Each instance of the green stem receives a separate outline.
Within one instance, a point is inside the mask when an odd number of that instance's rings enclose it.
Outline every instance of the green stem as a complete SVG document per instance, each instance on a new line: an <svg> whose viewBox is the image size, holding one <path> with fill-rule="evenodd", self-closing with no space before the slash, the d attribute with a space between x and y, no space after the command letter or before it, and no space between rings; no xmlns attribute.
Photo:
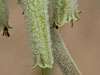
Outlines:
<svg viewBox="0 0 100 75"><path fill-rule="evenodd" d="M53 44L52 46L53 48L53 52L54 58L61 69L64 75L82 75L75 63L72 58L65 44L64 43L64 42L61 37L58 31L59 30L53 29L51 27L51 36Z"/></svg>

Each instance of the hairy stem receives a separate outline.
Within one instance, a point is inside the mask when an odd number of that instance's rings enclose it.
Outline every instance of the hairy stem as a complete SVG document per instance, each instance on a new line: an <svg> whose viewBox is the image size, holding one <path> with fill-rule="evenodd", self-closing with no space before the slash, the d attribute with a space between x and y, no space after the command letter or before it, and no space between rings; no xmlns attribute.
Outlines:
<svg viewBox="0 0 100 75"><path fill-rule="evenodd" d="M52 42L53 46L52 44L53 50L53 52L54 58L61 69L64 74L65 75L82 75L74 62L69 52L62 39L58 31L59 30L52 29L51 27L51 36L52 40L53 44Z"/></svg>

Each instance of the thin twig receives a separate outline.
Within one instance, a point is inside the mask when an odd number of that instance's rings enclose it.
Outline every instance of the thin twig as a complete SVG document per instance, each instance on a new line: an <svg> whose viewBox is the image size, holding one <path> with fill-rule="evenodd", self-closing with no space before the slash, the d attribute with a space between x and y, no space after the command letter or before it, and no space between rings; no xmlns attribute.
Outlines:
<svg viewBox="0 0 100 75"><path fill-rule="evenodd" d="M44 69L42 67L41 70L42 75L44 75Z"/></svg>

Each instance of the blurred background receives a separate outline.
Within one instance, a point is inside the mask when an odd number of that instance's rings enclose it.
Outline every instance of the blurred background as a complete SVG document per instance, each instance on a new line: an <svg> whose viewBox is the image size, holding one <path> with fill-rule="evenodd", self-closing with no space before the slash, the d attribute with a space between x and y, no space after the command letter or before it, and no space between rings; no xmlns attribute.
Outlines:
<svg viewBox="0 0 100 75"><path fill-rule="evenodd" d="M79 0L79 9L83 12L80 16L80 21L76 21L73 28L71 28L71 24L67 24L60 28L59 31L60 31L63 38L72 56L79 68L83 75L100 75L100 0ZM40 69L39 68L32 70L31 67L33 64L32 56L31 55L30 50L29 39L26 25L24 17L22 14L22 9L20 5L18 5L17 0L8 0L9 4L10 13L9 18L9 24L14 28L10 30L11 37L10 38L6 38L2 36L2 32L0 32L0 75L34 75L39 71L40 73ZM63 75L58 66L56 64L53 70L52 68L52 72L53 71L51 75Z"/></svg>

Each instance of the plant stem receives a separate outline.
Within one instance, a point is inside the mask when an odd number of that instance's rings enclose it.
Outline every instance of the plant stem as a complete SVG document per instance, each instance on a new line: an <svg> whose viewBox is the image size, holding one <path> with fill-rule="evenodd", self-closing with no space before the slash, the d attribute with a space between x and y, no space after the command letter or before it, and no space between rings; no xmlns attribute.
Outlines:
<svg viewBox="0 0 100 75"><path fill-rule="evenodd" d="M59 30L53 29L51 27L51 34L52 42L53 46L52 44L53 50L53 52L54 58L61 69L64 75L83 75L81 73L74 62L69 52L62 39L58 31Z"/></svg>
<svg viewBox="0 0 100 75"><path fill-rule="evenodd" d="M44 75L44 70L45 69L41 68L42 75Z"/></svg>

